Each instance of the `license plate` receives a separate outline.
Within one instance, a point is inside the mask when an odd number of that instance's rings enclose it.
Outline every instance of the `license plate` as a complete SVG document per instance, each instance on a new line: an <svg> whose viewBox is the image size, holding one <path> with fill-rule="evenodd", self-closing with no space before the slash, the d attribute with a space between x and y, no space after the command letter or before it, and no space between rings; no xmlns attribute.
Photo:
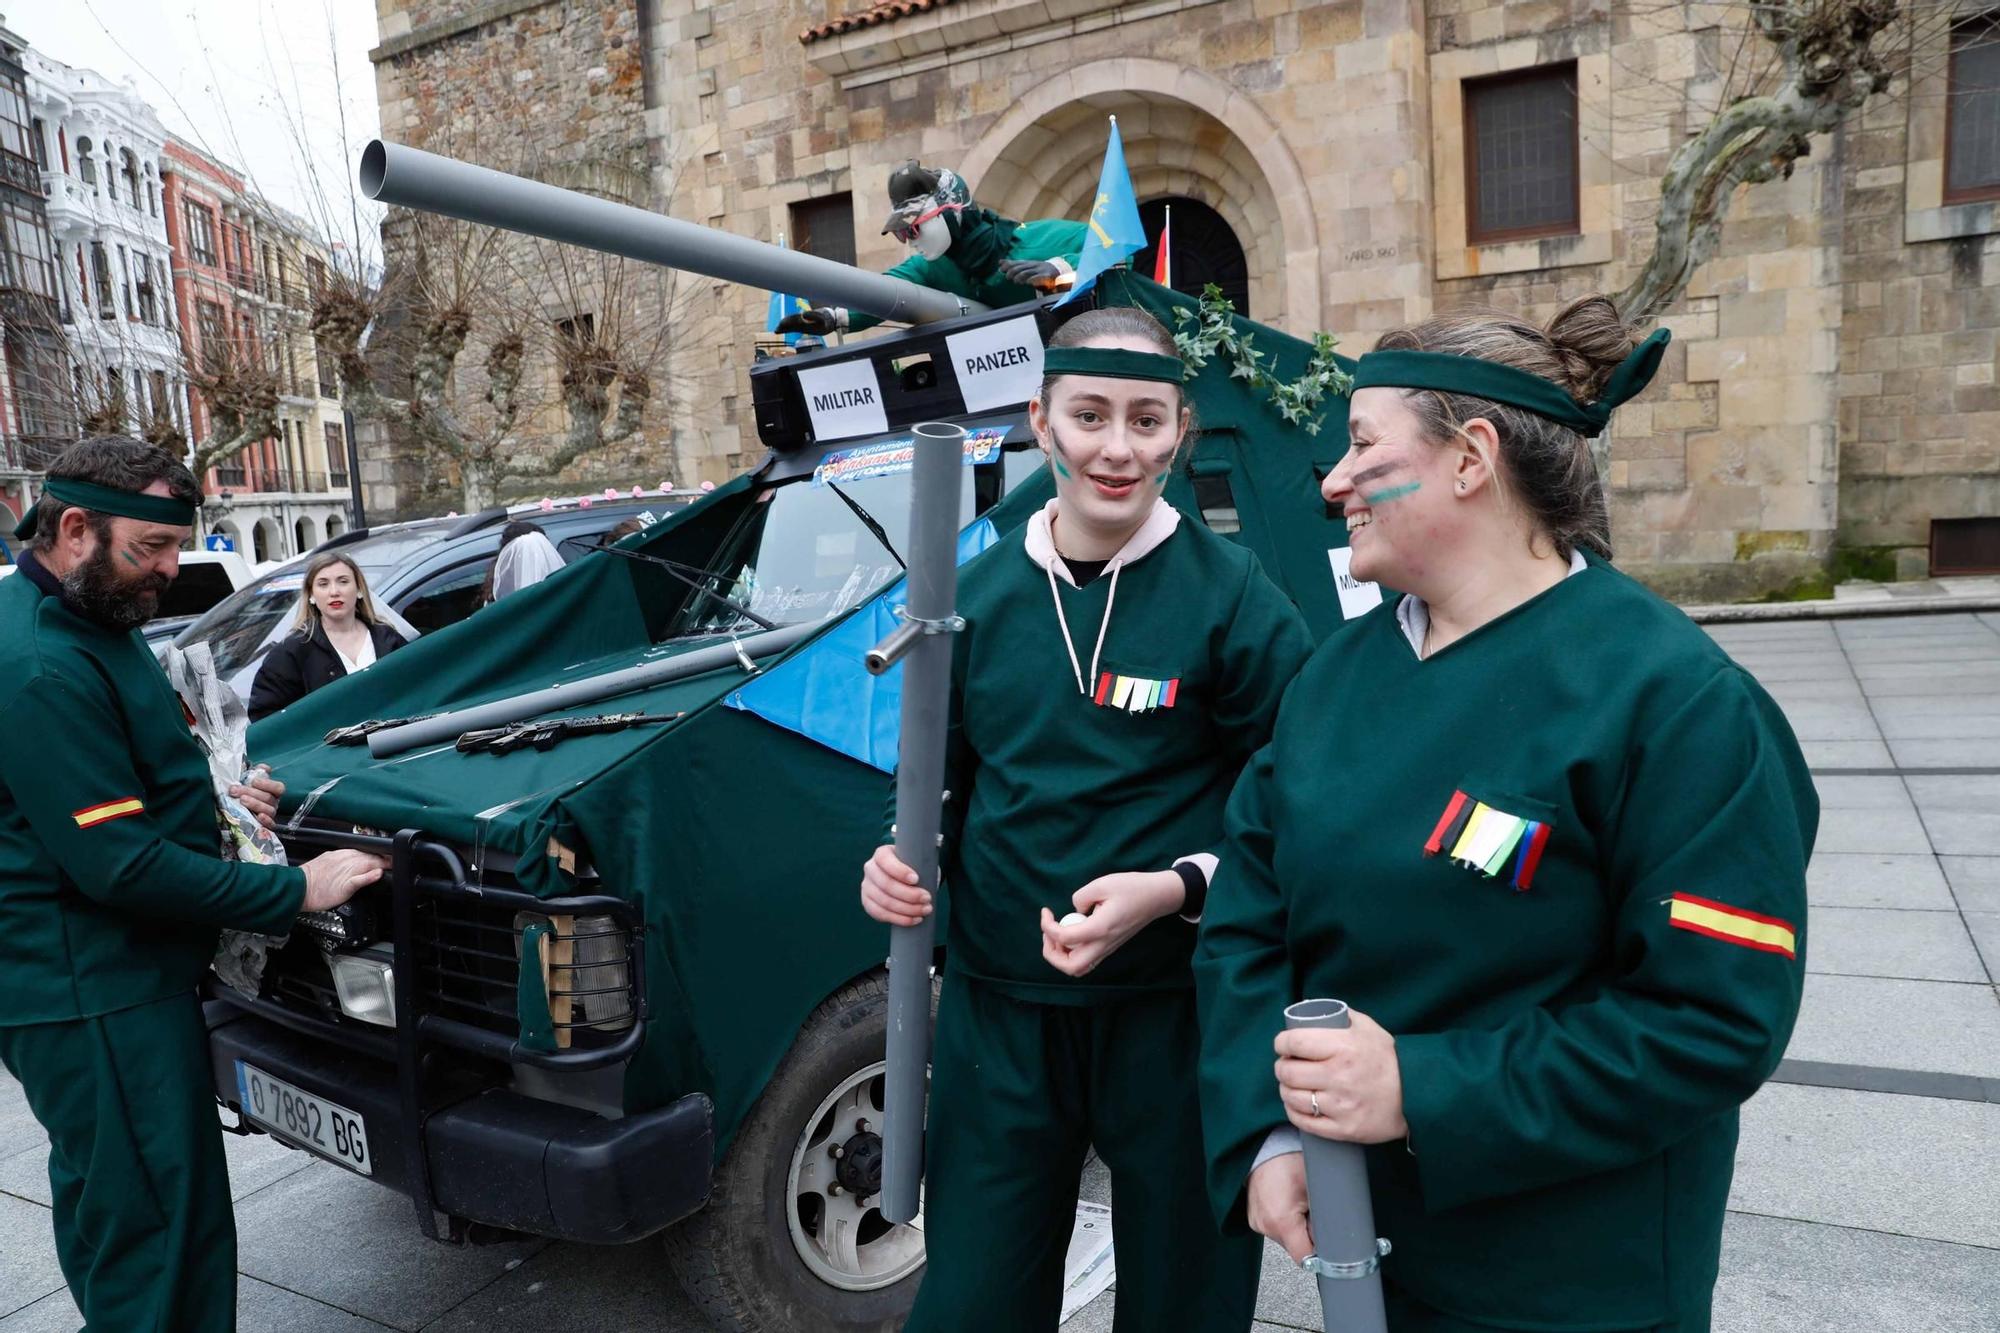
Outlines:
<svg viewBox="0 0 2000 1333"><path fill-rule="evenodd" d="M242 1115L282 1140L314 1152L339 1165L364 1175L373 1175L364 1122L358 1113L302 1090L239 1059L236 1063Z"/></svg>

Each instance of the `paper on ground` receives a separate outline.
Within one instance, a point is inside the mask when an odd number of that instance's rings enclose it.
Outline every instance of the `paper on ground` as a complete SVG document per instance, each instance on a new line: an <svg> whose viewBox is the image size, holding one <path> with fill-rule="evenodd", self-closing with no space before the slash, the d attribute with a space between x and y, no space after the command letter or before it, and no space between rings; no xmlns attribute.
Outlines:
<svg viewBox="0 0 2000 1333"><path fill-rule="evenodd" d="M1064 1323L1109 1288L1115 1277L1115 1258L1111 1223L1112 1209L1104 1205L1080 1201L1076 1209L1076 1218L1065 1260L1065 1280L1060 1319Z"/></svg>

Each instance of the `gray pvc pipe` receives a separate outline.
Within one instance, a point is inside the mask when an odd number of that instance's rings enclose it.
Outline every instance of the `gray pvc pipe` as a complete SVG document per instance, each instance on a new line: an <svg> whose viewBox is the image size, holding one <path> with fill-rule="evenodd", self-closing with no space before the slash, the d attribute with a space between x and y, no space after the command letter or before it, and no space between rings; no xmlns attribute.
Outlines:
<svg viewBox="0 0 2000 1333"><path fill-rule="evenodd" d="M1311 1229L1318 1260L1326 1264L1372 1268L1379 1255L1363 1147L1302 1133ZM1371 1270L1363 1276L1339 1277L1316 1271L1326 1333L1386 1333L1386 1318L1380 1274ZM1350 1027L1349 1006L1337 999L1307 999L1285 1009L1286 1029Z"/></svg>
<svg viewBox="0 0 2000 1333"><path fill-rule="evenodd" d="M963 428L947 425L919 425L912 472L912 510L906 605L907 624L876 649L885 658L900 652L904 663L896 802L896 852L935 897L937 891L953 639L952 633L909 633L909 623L949 621L955 613ZM891 927L885 1085L882 1214L893 1223L909 1222L918 1216L931 1033L931 978L935 917L927 915L918 926Z"/></svg>
<svg viewBox="0 0 2000 1333"><path fill-rule="evenodd" d="M919 324L987 311L986 306L896 278L655 213L378 139L364 148L359 169L359 185L368 198L765 289L799 295L818 305L843 306L895 322Z"/></svg>
<svg viewBox="0 0 2000 1333"><path fill-rule="evenodd" d="M741 661L740 653L753 659L782 652L818 630L822 622L807 622L770 631L653 662L497 700L374 732L367 737L372 757L385 758L432 743L451 740L467 731L504 726L715 670Z"/></svg>

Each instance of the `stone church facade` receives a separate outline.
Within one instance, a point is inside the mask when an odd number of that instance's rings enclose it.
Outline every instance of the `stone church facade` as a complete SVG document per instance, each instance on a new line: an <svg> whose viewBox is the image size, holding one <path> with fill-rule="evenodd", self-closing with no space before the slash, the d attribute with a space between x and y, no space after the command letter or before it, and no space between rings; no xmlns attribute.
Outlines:
<svg viewBox="0 0 2000 1333"><path fill-rule="evenodd" d="M1708 115L1723 85L1725 5L1604 5L1601 0L1140 0L628 0L377 0L382 42L374 54L385 137L417 145L524 141L559 183L582 183L701 224L887 268L901 249L879 233L889 173L909 157L959 168L981 203L1014 218L1083 215L1115 113L1142 208L1174 203L1177 285L1214 276L1258 319L1299 334L1327 328L1357 353L1385 328L1472 303L1545 317L1574 295L1622 288L1649 253L1660 178L1671 153ZM1656 386L1619 415L1611 459L1615 536L1621 563L1672 595L1705 598L1796 592L1834 571L1909 576L1992 557L2000 508L2000 152L1980 137L1989 114L2000 137L2000 74L1963 30L1917 36L1918 96L1901 80L1780 180L1748 188L1734 201L1721 248L1663 320L1677 336ZM764 327L766 294L684 275L656 296L673 332L640 455L683 482L729 476L762 456L749 413L747 368ZM1933 78L1960 83L1958 98L1924 95Z"/></svg>

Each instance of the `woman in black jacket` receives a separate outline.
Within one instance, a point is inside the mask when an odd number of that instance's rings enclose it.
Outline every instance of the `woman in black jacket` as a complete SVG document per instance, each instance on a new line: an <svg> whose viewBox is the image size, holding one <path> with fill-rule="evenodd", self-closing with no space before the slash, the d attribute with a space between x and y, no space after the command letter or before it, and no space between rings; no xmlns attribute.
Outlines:
<svg viewBox="0 0 2000 1333"><path fill-rule="evenodd" d="M256 676L248 708L253 722L280 710L326 684L372 665L378 658L405 645L406 639L376 617L363 572L348 556L333 551L316 557L306 567L301 593L302 600L293 633L270 650Z"/></svg>

